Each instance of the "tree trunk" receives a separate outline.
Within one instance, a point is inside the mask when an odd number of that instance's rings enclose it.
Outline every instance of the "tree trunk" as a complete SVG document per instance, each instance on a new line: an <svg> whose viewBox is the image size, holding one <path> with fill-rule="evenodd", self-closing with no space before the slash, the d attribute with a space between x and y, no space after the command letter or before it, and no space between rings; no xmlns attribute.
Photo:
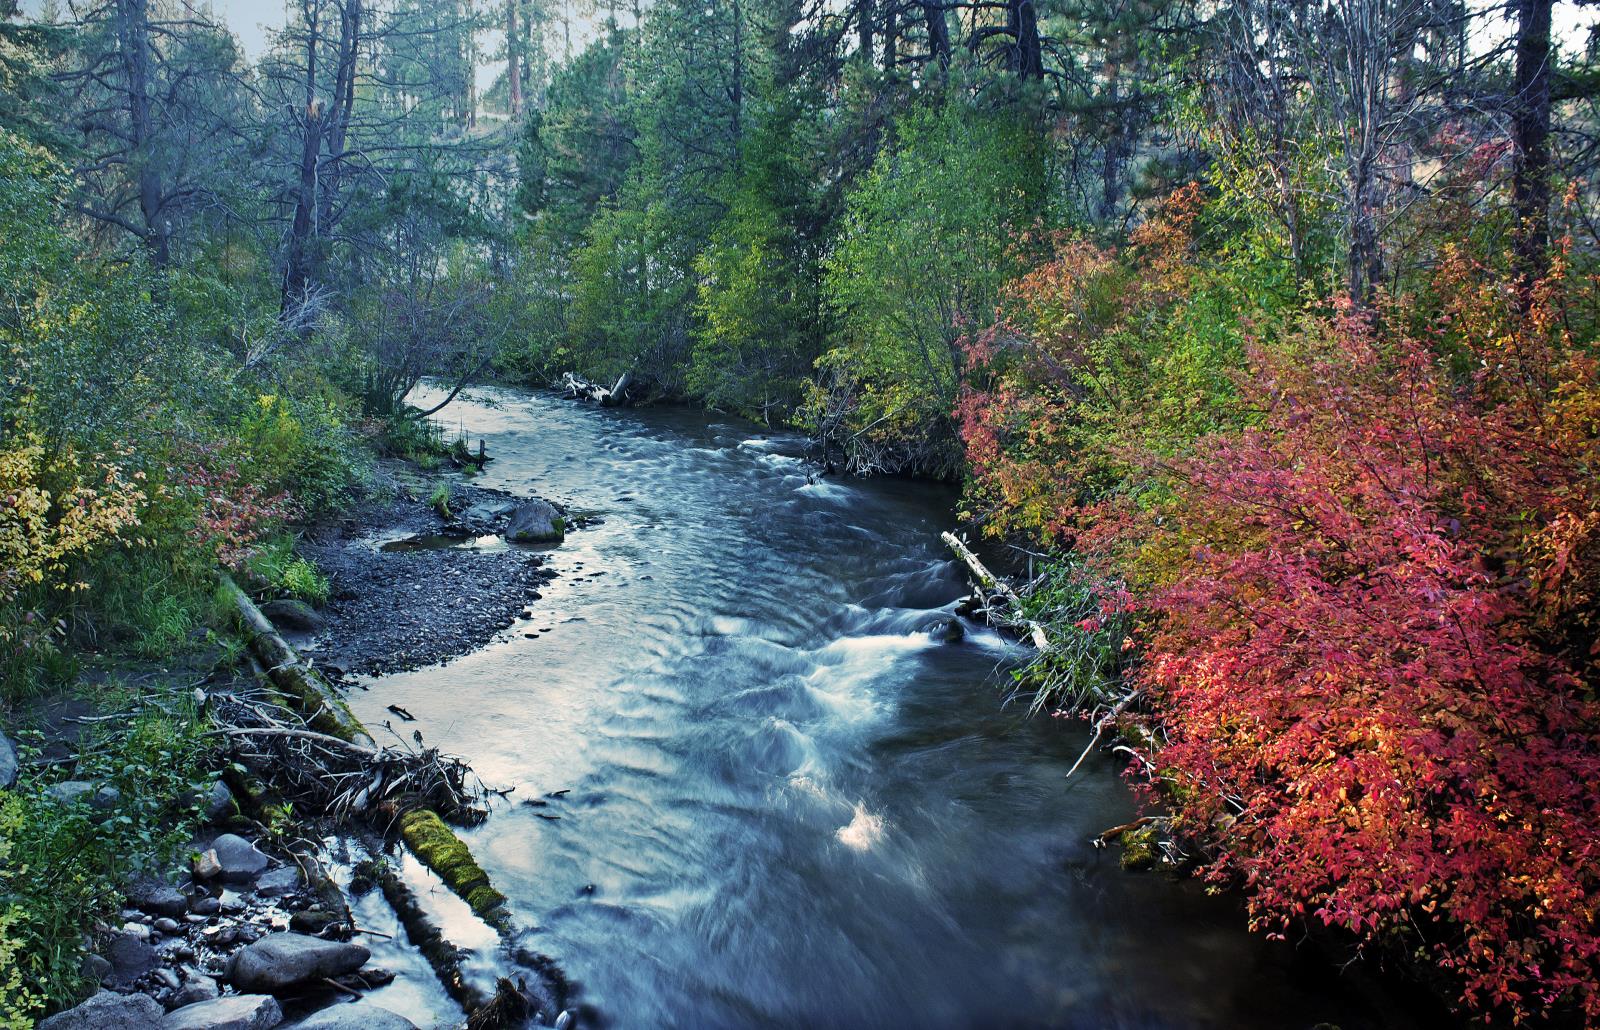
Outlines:
<svg viewBox="0 0 1600 1030"><path fill-rule="evenodd" d="M951 45L948 25L942 3L923 3L922 8L929 40L930 54L941 69L948 69L951 57Z"/></svg>
<svg viewBox="0 0 1600 1030"><path fill-rule="evenodd" d="M506 23L507 75L509 94L509 114L514 119L520 117L523 103L521 82L519 70L519 51L518 21L516 11L517 0L506 0Z"/></svg>
<svg viewBox="0 0 1600 1030"><path fill-rule="evenodd" d="M1519 223L1516 239L1516 251L1521 273L1529 282L1542 276L1548 268L1550 186L1549 181L1549 148L1551 85L1550 71L1552 14L1553 0L1516 0L1517 30L1513 132L1515 155L1513 190L1514 207Z"/></svg>
<svg viewBox="0 0 1600 1030"><path fill-rule="evenodd" d="M287 314L304 300L311 277L317 203L317 168L322 139L323 113L322 106L316 95L317 52L319 47L318 20L321 0L303 0L307 34L302 142L294 211L287 248L282 309Z"/></svg>
<svg viewBox="0 0 1600 1030"><path fill-rule="evenodd" d="M856 0L857 44L857 58L869 64L872 60L873 50L873 42L872 5L871 0Z"/></svg>
<svg viewBox="0 0 1600 1030"><path fill-rule="evenodd" d="M136 181L144 240L150 261L157 268L165 267L169 259L170 228L166 222L159 170L156 163L151 110L150 81L151 54L146 0L118 0L118 42L123 70L126 80L130 135L129 162Z"/></svg>
<svg viewBox="0 0 1600 1030"><path fill-rule="evenodd" d="M897 44L898 28L896 0L886 0L884 12L884 28L883 67L886 74L893 75L897 61Z"/></svg>

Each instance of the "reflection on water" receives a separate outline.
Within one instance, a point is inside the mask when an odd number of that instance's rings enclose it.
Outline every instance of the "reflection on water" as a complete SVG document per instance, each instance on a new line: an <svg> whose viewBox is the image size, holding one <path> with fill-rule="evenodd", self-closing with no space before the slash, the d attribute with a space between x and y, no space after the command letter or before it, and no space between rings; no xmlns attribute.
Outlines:
<svg viewBox="0 0 1600 1030"><path fill-rule="evenodd" d="M496 457L481 482L607 512L603 523L573 534L549 558L560 577L505 641L447 666L384 678L351 700L374 723L393 702L417 714L431 742L468 756L486 781L518 788L468 840L525 922L541 927L533 945L556 958L615 1027L920 1026L1267 1027L1372 1024L1328 991L1298 982L1289 951L1246 936L1237 904L1155 875L1127 874L1089 838L1131 816L1134 806L1111 758L1100 756L1064 784L1086 735L1001 704L1001 687L1015 648L977 625L952 644L931 633L965 589L938 539L951 524L952 493L933 484L812 478L796 440L687 412L599 410L540 395L497 390L449 409Z"/></svg>

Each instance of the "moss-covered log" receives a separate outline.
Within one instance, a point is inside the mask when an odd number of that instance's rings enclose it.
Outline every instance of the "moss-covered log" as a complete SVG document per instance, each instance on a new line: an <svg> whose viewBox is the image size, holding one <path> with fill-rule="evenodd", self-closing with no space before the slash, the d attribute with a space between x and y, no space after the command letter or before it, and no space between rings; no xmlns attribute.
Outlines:
<svg viewBox="0 0 1600 1030"><path fill-rule="evenodd" d="M429 917L412 890L389 862L379 860L363 864L357 874L368 876L378 884L386 900L397 915L411 945L419 951L432 968L447 993L470 1014L489 1004L489 996L465 980L460 954Z"/></svg>
<svg viewBox="0 0 1600 1030"><path fill-rule="evenodd" d="M374 740L338 694L320 675L310 668L278 633L257 606L225 572L220 578L220 589L236 614L239 630L256 658L261 662L272 685L288 697L315 730L352 742L373 746Z"/></svg>
<svg viewBox="0 0 1600 1030"><path fill-rule="evenodd" d="M478 864L467 847L432 810L420 809L406 814L400 821L400 834L407 846L483 919L498 930L504 932L510 929L509 917L505 907L507 899L493 887L487 874Z"/></svg>

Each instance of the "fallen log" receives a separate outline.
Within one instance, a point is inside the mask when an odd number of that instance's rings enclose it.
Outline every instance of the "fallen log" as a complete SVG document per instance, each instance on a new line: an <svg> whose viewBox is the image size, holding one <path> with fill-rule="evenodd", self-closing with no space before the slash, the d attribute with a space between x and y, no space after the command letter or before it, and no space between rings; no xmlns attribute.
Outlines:
<svg viewBox="0 0 1600 1030"><path fill-rule="evenodd" d="M586 399L607 407L620 405L626 403L626 392L631 381L631 372L624 372L611 388L590 381L570 371L563 375L562 383L565 396L569 399Z"/></svg>
<svg viewBox="0 0 1600 1030"><path fill-rule="evenodd" d="M283 726L237 727L228 732L244 740L266 738L301 742L306 746L338 751L384 770L386 762L405 761L390 748L378 748L371 734L320 675L310 668L276 631L254 603L225 572L221 577L221 595L231 603L252 657L265 667L266 680L305 721L307 729ZM466 845L430 807L413 807L400 818L400 836L410 850L510 944L516 932L502 895L496 891ZM367 808L369 791L361 791L361 805L352 802L350 808ZM480 995L472 1000L482 1005L491 1000ZM445 982L446 990L458 990L460 986ZM446 776L445 790L451 790Z"/></svg>
<svg viewBox="0 0 1600 1030"><path fill-rule="evenodd" d="M1024 616L1022 599L1008 583L987 569L978 557L953 533L947 531L942 534L942 538L947 545L967 566L980 587L1000 594L1012 605L1016 613L1014 620L1028 631L1028 635L1036 647L1042 651L1049 647L1048 637L1040 624Z"/></svg>

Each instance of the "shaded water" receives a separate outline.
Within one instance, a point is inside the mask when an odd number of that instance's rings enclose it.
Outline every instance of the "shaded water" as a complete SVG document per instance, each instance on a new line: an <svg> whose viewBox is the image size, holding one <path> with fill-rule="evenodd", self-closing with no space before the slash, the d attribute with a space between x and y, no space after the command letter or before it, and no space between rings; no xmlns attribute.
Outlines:
<svg viewBox="0 0 1600 1030"><path fill-rule="evenodd" d="M994 634L970 625L963 643L937 644L926 631L965 591L938 538L953 522L951 492L925 483L807 479L805 468L758 427L681 411L608 411L516 391L486 391L448 408L495 456L482 483L601 511L604 523L573 534L550 558L560 576L509 639L447 666L383 678L351 699L371 725L394 703L416 714L430 741L468 757L486 781L518 789L468 840L523 921L542 927L532 944L558 961L613 1027L916 1026L1275 1027L1371 1023L1329 983L1302 984L1287 949L1246 936L1237 904L1155 875L1129 874L1087 841L1135 811L1112 758L1100 754L1064 784L1086 734L1001 704L1005 667L1020 655Z"/></svg>

